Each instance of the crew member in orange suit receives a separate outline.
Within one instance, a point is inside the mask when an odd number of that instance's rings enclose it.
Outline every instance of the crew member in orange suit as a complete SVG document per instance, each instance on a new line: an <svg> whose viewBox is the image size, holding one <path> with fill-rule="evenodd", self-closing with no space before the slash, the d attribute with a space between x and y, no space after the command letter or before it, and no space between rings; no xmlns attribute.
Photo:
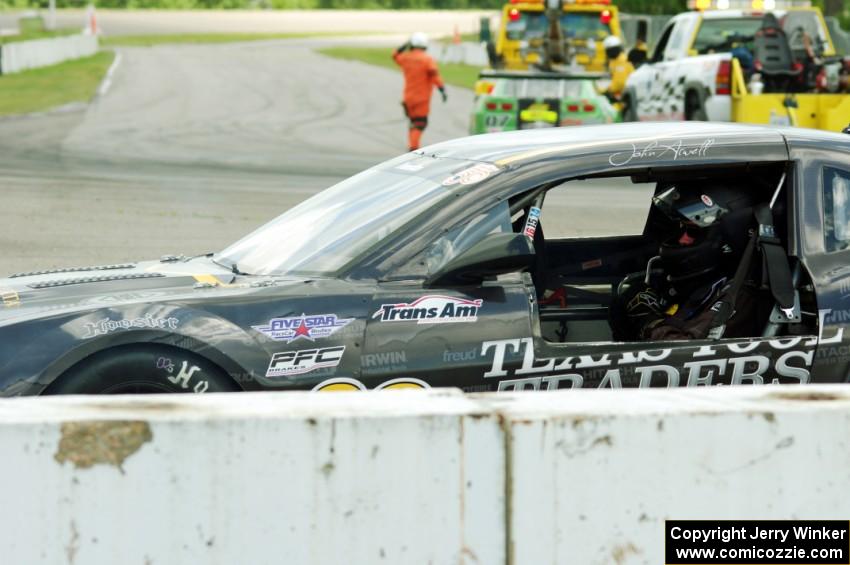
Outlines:
<svg viewBox="0 0 850 565"><path fill-rule="evenodd" d="M431 97L434 85L438 88L445 103L448 98L436 63L432 57L426 53L428 42L428 36L420 31L412 34L410 40L393 52L393 58L403 71L405 83L402 103L406 115L409 120L409 147L411 151L419 148L422 134L427 125Z"/></svg>

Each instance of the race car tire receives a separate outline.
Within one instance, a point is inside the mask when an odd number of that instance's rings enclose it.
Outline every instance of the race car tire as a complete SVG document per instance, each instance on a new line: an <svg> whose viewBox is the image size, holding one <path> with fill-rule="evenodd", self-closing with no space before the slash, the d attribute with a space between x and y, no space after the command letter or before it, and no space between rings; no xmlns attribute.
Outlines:
<svg viewBox="0 0 850 565"><path fill-rule="evenodd" d="M696 92L691 91L686 95L685 110L685 119L688 121L707 121L708 119L707 114L701 100Z"/></svg>
<svg viewBox="0 0 850 565"><path fill-rule="evenodd" d="M178 348L156 345L134 345L117 347L91 356L65 372L42 393L46 395L69 394L129 394L230 392L242 390L237 383L218 367L209 361Z"/></svg>

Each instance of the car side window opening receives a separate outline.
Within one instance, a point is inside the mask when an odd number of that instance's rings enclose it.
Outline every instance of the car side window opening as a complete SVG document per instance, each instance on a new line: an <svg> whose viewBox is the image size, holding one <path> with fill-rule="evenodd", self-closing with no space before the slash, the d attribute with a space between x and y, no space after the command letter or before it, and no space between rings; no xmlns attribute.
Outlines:
<svg viewBox="0 0 850 565"><path fill-rule="evenodd" d="M647 287L655 289L663 305L661 321L667 324L669 316L677 316L684 328L716 301L717 293L732 280L756 225L753 206L770 201L783 171L783 163L734 169L721 168L694 175L693 171L653 171L626 176L567 181L546 191L538 232L543 241L534 243L538 253L538 267L532 274L537 291L540 326L544 339L551 342L588 342L699 339L672 331L656 337L634 330L635 320L618 318L617 304ZM724 338L759 337L765 330L774 303L762 266L761 254L757 252L749 265L743 293L737 295L736 313L747 312L730 321ZM782 202L774 208L774 223L783 247L787 250L786 208ZM783 326L782 332L797 335L811 335L816 319L794 326ZM724 222L714 221L725 213ZM722 202L714 203L710 194Z"/></svg>
<svg viewBox="0 0 850 565"><path fill-rule="evenodd" d="M824 243L826 252L832 252L850 249L850 172L827 167L824 170L823 194L824 210Z"/></svg>
<svg viewBox="0 0 850 565"><path fill-rule="evenodd" d="M663 32L656 45L651 61L651 63L657 63L662 61L671 34L676 24L671 22Z"/></svg>

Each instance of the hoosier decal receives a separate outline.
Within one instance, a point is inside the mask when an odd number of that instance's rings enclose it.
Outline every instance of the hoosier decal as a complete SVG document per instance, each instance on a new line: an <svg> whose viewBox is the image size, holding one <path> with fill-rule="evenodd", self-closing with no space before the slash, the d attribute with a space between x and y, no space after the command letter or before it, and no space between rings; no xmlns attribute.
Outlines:
<svg viewBox="0 0 850 565"><path fill-rule="evenodd" d="M459 322L477 322L477 314L483 303L482 299L471 300L453 297L434 295L426 295L410 303L385 304L371 316L385 322L415 321L419 324L454 323Z"/></svg>
<svg viewBox="0 0 850 565"><path fill-rule="evenodd" d="M308 315L302 314L301 316L271 319L268 324L251 327L276 341L284 341L288 343L302 337L311 341L320 338L328 337L351 322L354 318L340 319L334 314Z"/></svg>

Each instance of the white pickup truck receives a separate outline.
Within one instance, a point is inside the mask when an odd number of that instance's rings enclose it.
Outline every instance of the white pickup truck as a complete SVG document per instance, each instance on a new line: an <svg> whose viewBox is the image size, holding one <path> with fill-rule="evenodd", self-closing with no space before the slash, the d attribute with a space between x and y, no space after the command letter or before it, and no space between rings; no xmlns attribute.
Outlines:
<svg viewBox="0 0 850 565"><path fill-rule="evenodd" d="M733 74L740 65L740 61L733 62L732 50L736 47L751 51L753 36L762 26L765 12L734 10L714 10L681 13L671 19L661 34L651 57L628 78L624 95L626 106L625 120L681 120L744 121L733 110ZM772 11L787 36L792 54L806 49L802 36L824 56L834 55L835 51L822 15L815 7Z"/></svg>

